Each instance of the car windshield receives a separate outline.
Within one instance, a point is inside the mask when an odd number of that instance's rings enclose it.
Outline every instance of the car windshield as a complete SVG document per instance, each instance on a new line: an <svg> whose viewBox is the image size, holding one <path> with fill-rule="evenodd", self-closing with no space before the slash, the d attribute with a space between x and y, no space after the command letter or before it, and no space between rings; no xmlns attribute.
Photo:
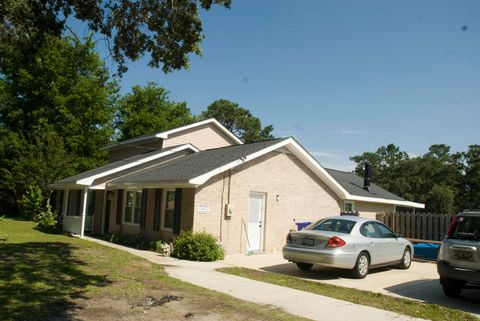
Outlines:
<svg viewBox="0 0 480 321"><path fill-rule="evenodd" d="M472 240L479 241L480 239L480 217L464 216L459 216L457 220L455 227L454 232L451 238L456 239Z"/></svg>
<svg viewBox="0 0 480 321"><path fill-rule="evenodd" d="M356 223L357 222L343 219L326 219L320 221L305 228L306 229L310 230L329 231L350 234L353 228Z"/></svg>

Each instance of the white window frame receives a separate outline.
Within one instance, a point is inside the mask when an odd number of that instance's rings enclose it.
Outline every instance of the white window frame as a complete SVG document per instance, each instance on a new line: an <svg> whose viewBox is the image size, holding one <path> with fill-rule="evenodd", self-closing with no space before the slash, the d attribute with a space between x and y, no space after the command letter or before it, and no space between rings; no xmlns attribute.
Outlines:
<svg viewBox="0 0 480 321"><path fill-rule="evenodd" d="M355 212L355 202L353 201L344 201L343 210L345 212L352 213L350 212ZM351 204L351 211L346 211L346 206L347 204Z"/></svg>
<svg viewBox="0 0 480 321"><path fill-rule="evenodd" d="M126 207L127 203L127 193L130 192L134 192L134 204L133 209L137 208L137 200L140 204L140 209L141 211L141 207L142 197L140 197L138 201L136 197L136 193L139 192L142 194L142 190L136 189L127 189L129 190L124 190L123 200L122 211L122 224L130 225L135 226L140 226L140 220L138 223L134 223L135 211L132 211L132 214L131 221L129 222L125 220Z"/></svg>
<svg viewBox="0 0 480 321"><path fill-rule="evenodd" d="M161 212L161 225L160 229L166 231L173 232L173 221L172 223L172 227L165 227L165 219L167 200L167 193L169 192L173 192L175 195L175 189L163 189L162 193ZM175 211L175 203L174 206L173 211Z"/></svg>

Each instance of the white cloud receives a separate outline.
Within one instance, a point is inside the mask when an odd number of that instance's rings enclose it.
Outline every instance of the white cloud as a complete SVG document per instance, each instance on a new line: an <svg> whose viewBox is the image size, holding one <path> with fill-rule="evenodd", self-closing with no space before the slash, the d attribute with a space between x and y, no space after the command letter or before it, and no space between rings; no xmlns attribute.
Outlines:
<svg viewBox="0 0 480 321"><path fill-rule="evenodd" d="M333 134L350 135L354 135L373 136L390 136L394 135L394 133L388 132L380 132L361 130L339 129L341 130L337 130L329 131L329 133Z"/></svg>
<svg viewBox="0 0 480 321"><path fill-rule="evenodd" d="M349 160L349 155L346 151L338 150L327 150L319 149L321 150L308 151L323 167L335 169L343 171L352 171L355 167L355 163Z"/></svg>

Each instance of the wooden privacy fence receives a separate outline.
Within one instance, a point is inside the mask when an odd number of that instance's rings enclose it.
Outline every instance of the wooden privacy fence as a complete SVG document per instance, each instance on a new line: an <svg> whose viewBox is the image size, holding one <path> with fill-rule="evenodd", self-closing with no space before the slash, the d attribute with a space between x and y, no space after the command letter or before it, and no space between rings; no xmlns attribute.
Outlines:
<svg viewBox="0 0 480 321"><path fill-rule="evenodd" d="M420 213L409 213L398 212L394 213L381 213L376 215L376 219L384 223L394 230L394 232L405 238L417 239L435 241L442 241L449 227L451 220L454 215L450 214Z"/></svg>

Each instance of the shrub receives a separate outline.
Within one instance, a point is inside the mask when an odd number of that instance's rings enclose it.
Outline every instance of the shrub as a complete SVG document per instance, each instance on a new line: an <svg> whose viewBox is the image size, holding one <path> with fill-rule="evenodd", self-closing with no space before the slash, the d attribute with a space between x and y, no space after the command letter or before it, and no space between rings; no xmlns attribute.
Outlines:
<svg viewBox="0 0 480 321"><path fill-rule="evenodd" d="M183 259L195 261L212 261L224 259L224 251L221 245L218 244L214 236L205 232L197 232L193 233L189 231L185 232L183 230L174 242L174 247L172 255L180 259Z"/></svg>
<svg viewBox="0 0 480 321"><path fill-rule="evenodd" d="M138 249L155 251L163 254L165 251L164 246L163 248L165 242L161 240L153 241L146 239L143 235L139 234L132 234L112 233L114 234L106 235L104 238L111 243L119 244Z"/></svg>
<svg viewBox="0 0 480 321"><path fill-rule="evenodd" d="M36 222L38 227L42 229L51 230L55 229L56 220L54 215L49 204L43 205L43 197L41 189L36 185L32 184L28 186L28 187L25 193L19 202L21 206L22 210L24 216Z"/></svg>

